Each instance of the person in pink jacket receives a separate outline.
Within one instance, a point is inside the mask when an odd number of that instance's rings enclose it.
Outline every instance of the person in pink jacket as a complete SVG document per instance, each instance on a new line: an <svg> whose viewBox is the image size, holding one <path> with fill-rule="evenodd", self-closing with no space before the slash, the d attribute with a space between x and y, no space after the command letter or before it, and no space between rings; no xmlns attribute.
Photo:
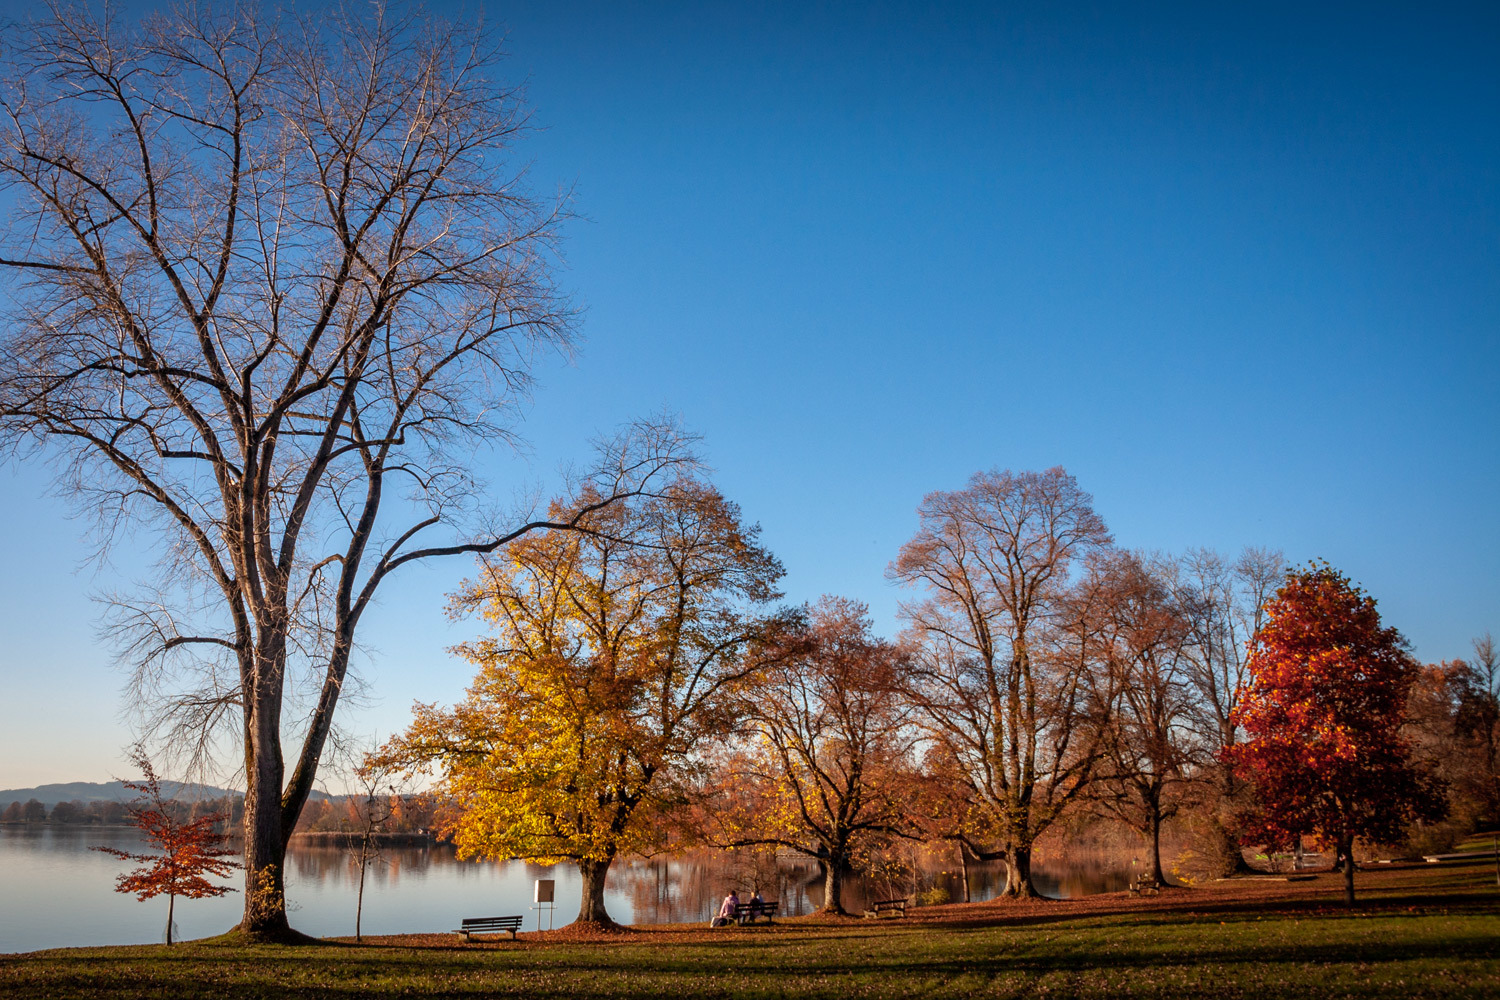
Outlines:
<svg viewBox="0 0 1500 1000"><path fill-rule="evenodd" d="M716 917L711 923L711 927L720 927L729 925L734 919L735 911L739 903L739 899L735 891L732 889L725 898Z"/></svg>

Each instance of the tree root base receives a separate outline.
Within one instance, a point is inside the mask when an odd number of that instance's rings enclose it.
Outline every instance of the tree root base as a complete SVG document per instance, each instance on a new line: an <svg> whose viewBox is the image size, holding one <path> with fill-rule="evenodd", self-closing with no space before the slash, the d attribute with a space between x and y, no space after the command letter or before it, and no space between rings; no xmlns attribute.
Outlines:
<svg viewBox="0 0 1500 1000"><path fill-rule="evenodd" d="M277 931L248 931L239 925L224 934L210 940L215 944L244 945L322 946L331 943L322 939L308 935L290 928Z"/></svg>

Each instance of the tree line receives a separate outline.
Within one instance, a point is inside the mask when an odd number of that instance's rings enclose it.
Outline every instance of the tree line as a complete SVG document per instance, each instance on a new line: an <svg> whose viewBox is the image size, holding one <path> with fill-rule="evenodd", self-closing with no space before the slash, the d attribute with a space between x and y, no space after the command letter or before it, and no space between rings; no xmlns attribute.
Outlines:
<svg viewBox="0 0 1500 1000"><path fill-rule="evenodd" d="M372 766L427 771L451 800L441 818L463 857L519 857L576 863L585 883L579 919L605 922L604 876L620 853L670 851L692 845L789 850L820 861L825 872L824 908L841 913L841 880L900 841L949 842L964 858L1004 862L1009 897L1036 896L1030 861L1039 839L1071 815L1107 816L1136 830L1149 845L1148 873L1163 883L1162 826L1188 810L1211 829L1211 868L1226 873L1245 866L1241 837L1276 846L1328 834L1351 866L1355 836L1391 842L1442 821L1452 798L1462 826L1494 815L1494 663L1484 642L1475 663L1419 668L1396 631L1380 628L1373 601L1327 566L1294 571L1279 554L1251 548L1232 559L1202 549L1177 557L1117 548L1089 496L1064 469L980 472L961 490L929 493L918 510L918 530L893 559L887 576L904 590L899 637L878 638L863 603L833 596L804 607L777 606L781 567L734 505L702 478L679 476L666 491L578 517L579 530L521 539L481 559L479 575L453 597L453 612L480 616L488 632L459 650L477 669L474 683L458 706L418 705L412 726L369 759ZM1324 770L1264 766L1273 737L1307 749L1319 739L1274 716L1300 697L1292 712L1344 734ZM1348 619L1337 648L1324 688L1270 680L1277 654L1295 681L1322 655L1270 644L1308 641L1299 613L1325 631ZM1346 780L1334 765L1345 758L1364 767L1335 822L1318 811L1320 790ZM555 499L549 516L570 519L595 502L588 490ZM1445 777L1420 751L1435 739L1446 747ZM1369 759L1381 752L1390 757L1380 783ZM1308 613L1303 592L1320 594L1325 606ZM1256 796L1284 778L1277 797Z"/></svg>
<svg viewBox="0 0 1500 1000"><path fill-rule="evenodd" d="M45 803L33 798L25 802L13 801L0 810L0 824L49 823L64 825L123 826L134 825L129 802L112 800L56 802L49 811ZM312 798L299 817L294 833L349 833L365 827L370 797L351 794ZM381 814L380 832L388 834L419 834L435 831L436 813L443 804L438 796L382 794L378 796ZM207 815L218 815L230 829L243 823L244 799L239 794L187 801L164 798L161 807L176 822L189 823Z"/></svg>

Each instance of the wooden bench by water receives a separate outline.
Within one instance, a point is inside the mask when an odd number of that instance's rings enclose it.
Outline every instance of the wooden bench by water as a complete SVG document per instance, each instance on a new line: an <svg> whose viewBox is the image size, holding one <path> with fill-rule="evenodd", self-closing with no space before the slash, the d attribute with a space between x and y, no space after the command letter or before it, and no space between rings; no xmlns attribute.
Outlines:
<svg viewBox="0 0 1500 1000"><path fill-rule="evenodd" d="M767 923L774 923L774 917L779 907L779 901L763 901L759 904L751 903L740 903L735 906L734 919L737 924L741 926L755 922L760 917L765 917Z"/></svg>
<svg viewBox="0 0 1500 1000"><path fill-rule="evenodd" d="M517 932L521 928L523 917L519 915L504 916L462 919L462 928L456 931L467 943L474 934L509 932L512 940L516 939Z"/></svg>

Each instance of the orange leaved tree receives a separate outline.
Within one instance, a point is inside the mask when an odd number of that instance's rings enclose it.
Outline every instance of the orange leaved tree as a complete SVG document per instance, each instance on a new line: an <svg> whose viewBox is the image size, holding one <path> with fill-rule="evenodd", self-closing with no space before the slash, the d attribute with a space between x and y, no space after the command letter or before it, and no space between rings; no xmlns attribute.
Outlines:
<svg viewBox="0 0 1500 1000"><path fill-rule="evenodd" d="M1313 835L1321 847L1336 847L1343 866L1346 903L1354 905L1353 841L1358 837L1383 842L1397 841L1408 822L1441 818L1447 806L1440 781L1411 764L1408 742L1400 735L1407 699L1417 668L1399 631L1381 624L1375 601L1333 568L1323 565L1291 573L1266 608L1266 619L1248 661L1248 679L1234 718L1249 738L1225 752L1240 774L1255 784L1257 806L1248 820L1249 832L1281 845L1305 834Z"/></svg>
<svg viewBox="0 0 1500 1000"><path fill-rule="evenodd" d="M821 862L825 871L823 912L841 914L843 878L859 854L882 841L916 835L920 788L915 765L917 731L909 723L913 708L901 695L909 658L902 648L874 637L866 604L826 595L810 608L808 627L789 637L783 655L742 692L746 745L728 756L718 796L719 842L727 846L773 845Z"/></svg>
<svg viewBox="0 0 1500 1000"><path fill-rule="evenodd" d="M143 794L126 807L133 824L140 828L157 854L135 854L108 847L93 848L128 861L141 863L141 867L117 877L116 890L123 893L135 893L141 902L164 893L169 896L165 943L171 945L175 897L195 898L216 897L235 890L209 881L205 876L227 877L240 864L227 859L235 853L222 847L228 836L218 830L227 817L221 813L213 813L189 820L178 819L174 814L171 803L163 798L158 777L144 751L138 748L131 755L133 763L144 775L142 782L124 782L125 786Z"/></svg>

